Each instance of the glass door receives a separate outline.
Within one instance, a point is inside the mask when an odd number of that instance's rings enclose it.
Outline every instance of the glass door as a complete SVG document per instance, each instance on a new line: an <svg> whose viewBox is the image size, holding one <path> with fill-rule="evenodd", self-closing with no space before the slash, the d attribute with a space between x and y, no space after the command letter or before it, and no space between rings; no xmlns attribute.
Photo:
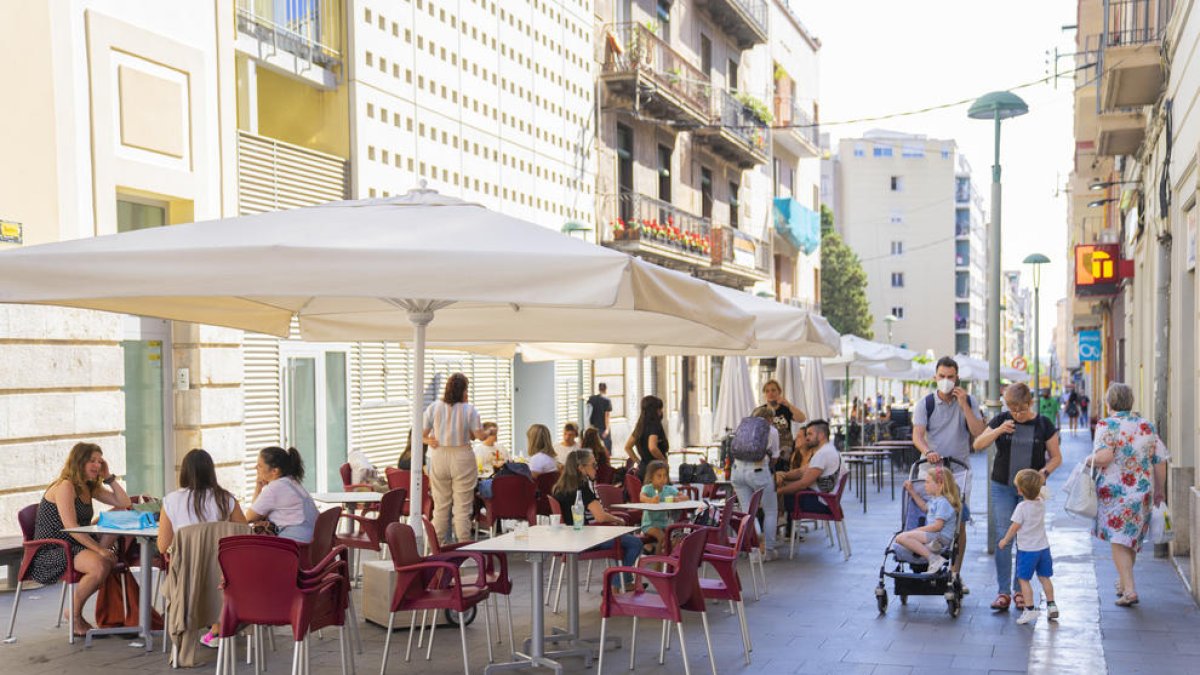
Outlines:
<svg viewBox="0 0 1200 675"><path fill-rule="evenodd" d="M122 389L125 401L126 475L128 491L132 494L164 495L164 449L163 344L161 340L126 340L121 343L124 357L124 385Z"/></svg>
<svg viewBox="0 0 1200 675"><path fill-rule="evenodd" d="M305 464L304 486L311 491L341 491L342 485L339 469L346 460L348 452L348 424L346 352L307 345L280 345L283 370L284 445L294 447L300 452Z"/></svg>

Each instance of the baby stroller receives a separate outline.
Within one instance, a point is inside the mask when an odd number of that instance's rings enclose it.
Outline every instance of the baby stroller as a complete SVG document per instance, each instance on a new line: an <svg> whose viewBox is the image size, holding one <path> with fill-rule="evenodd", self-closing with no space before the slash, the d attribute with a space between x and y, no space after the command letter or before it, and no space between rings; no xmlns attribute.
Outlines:
<svg viewBox="0 0 1200 675"><path fill-rule="evenodd" d="M947 566L942 569L930 571L926 560L895 542L896 534L926 525L925 515L905 490L903 496L901 529L893 535L885 551L883 563L880 568L878 585L875 591L879 612L885 613L889 602L885 582L885 576L894 579L894 593L900 598L901 604L906 604L909 595L941 595L945 597L950 615L957 618L962 605L963 591L962 581ZM968 503L971 481L971 473L968 465L956 459L947 457L942 459L952 471L956 482L960 488L964 504ZM909 478L918 493L925 497L923 470L927 462L923 458L912 465ZM957 526L952 534L950 547L938 552L949 561L957 560L960 545ZM888 571L889 557L894 560L894 570Z"/></svg>

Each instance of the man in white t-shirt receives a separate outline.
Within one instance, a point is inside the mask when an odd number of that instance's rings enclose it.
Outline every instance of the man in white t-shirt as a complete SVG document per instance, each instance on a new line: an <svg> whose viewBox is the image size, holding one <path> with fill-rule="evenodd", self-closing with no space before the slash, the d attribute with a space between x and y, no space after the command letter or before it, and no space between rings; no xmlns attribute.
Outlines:
<svg viewBox="0 0 1200 675"><path fill-rule="evenodd" d="M579 426L573 422L567 422L564 426L562 440L560 443L555 445L555 449L557 460L559 464L565 464L567 457L571 452L582 449L579 439Z"/></svg>
<svg viewBox="0 0 1200 675"><path fill-rule="evenodd" d="M779 495L793 495L802 491L835 492L843 470L840 455L830 439L830 429L827 421L819 419L808 422L804 429L806 441L809 448L818 448L805 467L784 473L779 480L783 483L778 489ZM828 507L815 495L801 495L801 503L804 511L819 513L830 513Z"/></svg>
<svg viewBox="0 0 1200 675"><path fill-rule="evenodd" d="M500 467L511 458L511 454L505 446L497 441L498 435L498 425L495 421L483 422L482 427L485 436L483 440L475 444L473 449L477 460L478 465L483 473L490 474L492 470Z"/></svg>

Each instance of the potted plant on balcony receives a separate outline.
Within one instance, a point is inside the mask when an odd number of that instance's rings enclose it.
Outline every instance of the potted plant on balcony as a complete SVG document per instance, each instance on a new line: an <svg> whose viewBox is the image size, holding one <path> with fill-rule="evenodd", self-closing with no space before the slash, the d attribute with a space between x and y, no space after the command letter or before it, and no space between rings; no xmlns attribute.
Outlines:
<svg viewBox="0 0 1200 675"><path fill-rule="evenodd" d="M611 223L614 239L617 240L623 240L627 238L629 229L623 219L619 218Z"/></svg>
<svg viewBox="0 0 1200 675"><path fill-rule="evenodd" d="M774 120L773 114L767 105L757 98L745 92L739 92L734 96L742 105L748 114L759 120L764 124L770 126Z"/></svg>

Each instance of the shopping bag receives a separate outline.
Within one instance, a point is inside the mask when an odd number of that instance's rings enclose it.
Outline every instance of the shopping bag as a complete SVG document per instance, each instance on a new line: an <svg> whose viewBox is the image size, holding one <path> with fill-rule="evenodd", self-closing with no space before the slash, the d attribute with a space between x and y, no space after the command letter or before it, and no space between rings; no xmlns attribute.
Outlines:
<svg viewBox="0 0 1200 675"><path fill-rule="evenodd" d="M102 512L99 517L98 526L102 528L125 530L136 530L152 528L157 526L155 514L128 510L114 510Z"/></svg>
<svg viewBox="0 0 1200 675"><path fill-rule="evenodd" d="M1083 518L1092 519L1096 517L1098 506L1094 469L1085 462L1081 462L1073 470L1063 491L1068 495L1065 501L1064 508L1069 514Z"/></svg>
<svg viewBox="0 0 1200 675"><path fill-rule="evenodd" d="M1160 504L1153 507L1151 514L1147 536L1147 541L1154 545L1166 544L1173 541L1175 535L1173 530L1170 512L1168 507L1164 504Z"/></svg>

